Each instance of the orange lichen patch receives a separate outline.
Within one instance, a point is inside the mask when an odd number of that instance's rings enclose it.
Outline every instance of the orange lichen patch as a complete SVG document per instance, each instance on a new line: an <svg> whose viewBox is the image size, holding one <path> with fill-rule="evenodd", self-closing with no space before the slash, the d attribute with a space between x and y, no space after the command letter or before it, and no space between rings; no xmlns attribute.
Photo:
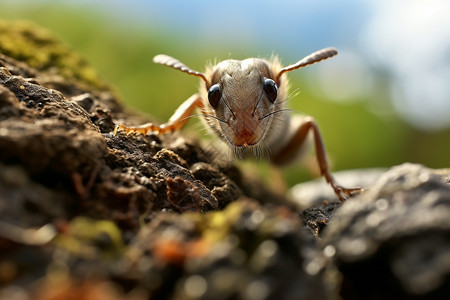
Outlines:
<svg viewBox="0 0 450 300"><path fill-rule="evenodd" d="M187 245L187 249L188 257L194 258L198 258L203 257L208 254L211 248L211 244L204 239L197 239L197 240L189 242Z"/></svg>
<svg viewBox="0 0 450 300"><path fill-rule="evenodd" d="M162 260L175 265L182 265L186 257L186 252L185 245L180 241L173 239L159 239L153 244L152 249L154 255Z"/></svg>
<svg viewBox="0 0 450 300"><path fill-rule="evenodd" d="M193 258L197 258L205 256L210 250L210 245L203 239L198 239L193 241L185 242L170 238L163 238L154 242L152 246L152 251L155 256L164 261L171 264L176 265L182 265L186 259Z"/></svg>
<svg viewBox="0 0 450 300"><path fill-rule="evenodd" d="M115 300L124 299L128 300L135 299L133 300L144 299L135 295L123 295L119 288L114 284L112 282L99 280L87 280L82 282L69 278L62 281L54 282L50 280L44 281L38 288L34 298L32 299L41 300Z"/></svg>

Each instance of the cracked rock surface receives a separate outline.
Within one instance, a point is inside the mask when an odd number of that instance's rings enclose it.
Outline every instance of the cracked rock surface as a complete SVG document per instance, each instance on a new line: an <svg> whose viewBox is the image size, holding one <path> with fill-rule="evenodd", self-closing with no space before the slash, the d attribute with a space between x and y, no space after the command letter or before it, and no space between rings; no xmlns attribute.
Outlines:
<svg viewBox="0 0 450 300"><path fill-rule="evenodd" d="M437 299L445 296L449 292L450 280L450 201L449 169L437 171L412 164L405 164L393 168L381 176L364 196L347 202L336 212L330 224L325 231L322 242L332 248L334 253L333 260L343 275L342 296L347 299L380 299L388 296L396 299L417 298Z"/></svg>

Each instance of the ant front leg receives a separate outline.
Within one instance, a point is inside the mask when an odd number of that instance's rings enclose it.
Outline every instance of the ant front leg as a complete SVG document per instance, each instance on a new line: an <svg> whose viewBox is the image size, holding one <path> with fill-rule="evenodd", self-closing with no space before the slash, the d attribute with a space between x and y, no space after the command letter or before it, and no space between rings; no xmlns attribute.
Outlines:
<svg viewBox="0 0 450 300"><path fill-rule="evenodd" d="M359 192L363 192L363 189L359 188L345 188L338 184L330 172L329 169L325 148L317 125L313 118L307 117L300 125L294 133L292 137L285 147L280 150L272 159L275 164L282 164L284 163L296 155L297 151L301 148L306 141L309 132L312 131L313 135L317 160L320 168L321 175L325 177L326 182L330 184L340 201L344 201L348 198Z"/></svg>
<svg viewBox="0 0 450 300"><path fill-rule="evenodd" d="M155 132L158 134L163 134L176 131L181 129L188 121L192 113L195 108L202 108L203 104L202 100L198 94L194 94L184 102L178 108L175 112L171 117L168 122L163 124L159 125L153 123L149 123L145 124L139 126L129 127L122 125L116 125L115 129L113 134L116 135L120 131L125 131L126 135L134 132L146 135L149 132Z"/></svg>

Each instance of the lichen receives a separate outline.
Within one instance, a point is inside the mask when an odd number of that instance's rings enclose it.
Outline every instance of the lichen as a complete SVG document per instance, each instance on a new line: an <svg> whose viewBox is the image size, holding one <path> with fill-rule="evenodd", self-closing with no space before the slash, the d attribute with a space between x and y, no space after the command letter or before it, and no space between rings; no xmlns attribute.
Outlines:
<svg viewBox="0 0 450 300"><path fill-rule="evenodd" d="M30 66L40 71L51 72L51 68L58 68L58 74L69 80L77 81L79 84L95 87L101 89L107 88L107 84L101 80L96 72L81 56L77 54L67 45L54 35L45 29L31 22L22 20L12 21L8 21L0 20L0 52L19 61L25 62Z"/></svg>

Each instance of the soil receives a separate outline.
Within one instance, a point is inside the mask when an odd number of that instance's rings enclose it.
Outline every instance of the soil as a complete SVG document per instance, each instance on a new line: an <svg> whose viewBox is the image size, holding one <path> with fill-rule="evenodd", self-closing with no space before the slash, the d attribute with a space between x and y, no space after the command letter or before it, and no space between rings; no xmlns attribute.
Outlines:
<svg viewBox="0 0 450 300"><path fill-rule="evenodd" d="M398 298L424 298L448 294L449 263L445 255L449 238L449 170L436 172L414 164L398 168L382 175L376 176L377 182L369 192L342 204L332 195L325 198L321 192L327 186L314 188L320 195L305 208L288 195L273 191L264 183L245 174L233 163L217 159L217 154L205 149L197 140L185 137L183 132L167 135L112 134L116 123L139 124L150 121L136 113L128 111L110 86L101 80L84 61L50 33L33 25L17 22L0 22L0 299L321 299L387 299L390 292ZM429 213L426 222L412 222L408 210L419 220L418 207ZM371 221L386 225L375 232L366 219L372 214ZM436 253L435 259L421 259L425 253ZM387 213L385 219L377 215L382 207ZM382 274L375 276L371 270L379 270L383 265ZM404 267L420 262L417 269ZM420 194L410 192L412 186L420 190ZM386 180L397 183L396 187L385 184ZM364 282L364 272L371 272Z"/></svg>

